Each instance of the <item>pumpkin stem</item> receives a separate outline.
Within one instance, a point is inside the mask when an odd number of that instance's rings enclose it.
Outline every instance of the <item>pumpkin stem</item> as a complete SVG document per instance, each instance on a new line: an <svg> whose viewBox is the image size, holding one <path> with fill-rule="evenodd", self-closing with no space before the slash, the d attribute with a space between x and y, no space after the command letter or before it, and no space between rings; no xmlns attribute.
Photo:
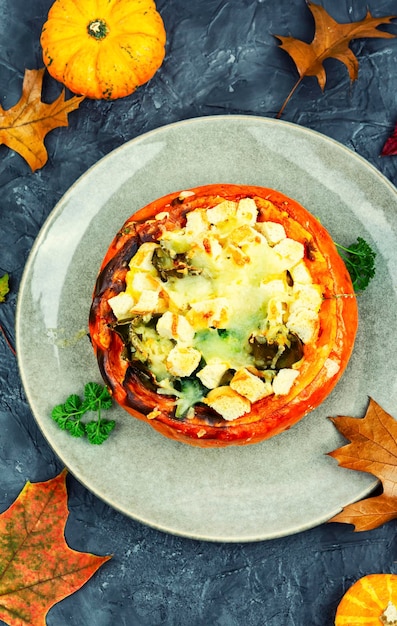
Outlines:
<svg viewBox="0 0 397 626"><path fill-rule="evenodd" d="M108 27L105 21L101 19L95 19L88 24L87 29L88 34L94 38L98 40L104 39L107 35L109 31Z"/></svg>

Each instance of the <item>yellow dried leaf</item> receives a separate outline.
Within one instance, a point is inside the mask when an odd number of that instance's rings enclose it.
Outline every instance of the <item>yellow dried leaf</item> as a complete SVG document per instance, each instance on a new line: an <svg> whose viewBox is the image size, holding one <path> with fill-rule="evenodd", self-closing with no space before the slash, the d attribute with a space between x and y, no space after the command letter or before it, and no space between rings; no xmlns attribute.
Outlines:
<svg viewBox="0 0 397 626"><path fill-rule="evenodd" d="M25 70L21 97L18 103L12 108L5 110L0 106L0 144L4 144L21 155L34 171L42 167L48 161L48 154L44 144L44 140L48 132L58 127L68 126L68 113L76 109L84 98L75 96L65 101L65 91L63 91L53 103L48 104L41 101L41 97L44 69L38 70Z"/></svg>

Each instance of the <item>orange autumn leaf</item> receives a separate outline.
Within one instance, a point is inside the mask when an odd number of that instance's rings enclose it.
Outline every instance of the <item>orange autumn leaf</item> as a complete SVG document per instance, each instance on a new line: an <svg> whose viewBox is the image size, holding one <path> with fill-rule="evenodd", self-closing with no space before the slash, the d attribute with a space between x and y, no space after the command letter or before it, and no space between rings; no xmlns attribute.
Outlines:
<svg viewBox="0 0 397 626"><path fill-rule="evenodd" d="M346 506L343 510L329 521L354 524L356 531L363 531L375 528L397 517L397 421L374 401L371 398L365 417L361 419L343 416L330 418L342 435L352 442L329 453L343 467L370 473L380 480L383 488L381 495L367 498Z"/></svg>
<svg viewBox="0 0 397 626"><path fill-rule="evenodd" d="M372 17L371 13L368 11L365 18L360 21L341 24L334 20L323 7L308 1L308 6L314 18L315 34L311 44L295 38L275 35L281 42L280 47L288 53L295 63L299 74L299 78L284 103L277 116L280 117L287 103L302 80L307 76L315 76L322 90L324 90L326 79L326 74L323 64L326 59L333 58L342 62L347 68L351 81L357 80L359 63L349 46L353 39L370 37L387 38L394 38L394 34L378 30L378 26L389 23L397 16L390 16L379 18Z"/></svg>
<svg viewBox="0 0 397 626"><path fill-rule="evenodd" d="M75 96L65 101L64 90L53 103L48 104L41 101L42 84L45 69L39 70L26 70L24 77L22 89L22 95L18 103L12 108L5 110L0 106L0 144L4 144L21 155L34 171L42 167L48 161L48 154L44 144L44 139L49 132L57 127L68 126L68 113L76 109L84 98Z"/></svg>
<svg viewBox="0 0 397 626"><path fill-rule="evenodd" d="M101 557L73 550L67 545L64 535L64 529L68 515L66 484L66 469L56 477L48 481L34 484L28 482L10 508L0 515L0 619L10 626L45 626L47 613L52 606L80 588L110 556Z"/></svg>

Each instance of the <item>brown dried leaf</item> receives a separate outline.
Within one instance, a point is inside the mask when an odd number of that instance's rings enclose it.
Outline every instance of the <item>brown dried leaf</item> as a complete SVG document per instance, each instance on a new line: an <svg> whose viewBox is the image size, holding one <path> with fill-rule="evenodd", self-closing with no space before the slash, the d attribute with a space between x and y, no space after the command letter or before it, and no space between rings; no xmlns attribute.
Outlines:
<svg viewBox="0 0 397 626"><path fill-rule="evenodd" d="M281 42L281 48L289 54L295 63L299 74L299 78L284 103L277 117L280 117L291 96L304 77L309 76L315 76L322 90L324 90L326 79L326 73L323 65L324 59L333 58L339 60L346 66L351 80L356 80L358 73L359 62L349 46L353 39L370 37L387 38L394 38L394 34L377 30L378 26L389 23L397 16L390 16L379 18L374 18L369 11L364 19L360 21L341 24L335 21L324 8L308 1L308 6L313 16L315 24L315 36L310 44L295 38L275 35Z"/></svg>
<svg viewBox="0 0 397 626"><path fill-rule="evenodd" d="M328 454L338 461L339 466L370 473L380 480L383 488L383 493L379 496L368 498L346 506L342 511L329 521L354 524L356 532L373 529L397 517L397 421L371 398L365 417L361 419L344 416L331 418L337 429L352 442Z"/></svg>
<svg viewBox="0 0 397 626"><path fill-rule="evenodd" d="M44 69L38 70L26 70L23 82L22 95L18 103L12 108L5 110L0 106L0 144L4 144L21 155L34 171L42 167L48 161L48 154L43 141L49 132L57 127L68 126L68 113L76 109L84 98L75 96L65 101L64 90L53 103L48 104L41 102L41 95Z"/></svg>

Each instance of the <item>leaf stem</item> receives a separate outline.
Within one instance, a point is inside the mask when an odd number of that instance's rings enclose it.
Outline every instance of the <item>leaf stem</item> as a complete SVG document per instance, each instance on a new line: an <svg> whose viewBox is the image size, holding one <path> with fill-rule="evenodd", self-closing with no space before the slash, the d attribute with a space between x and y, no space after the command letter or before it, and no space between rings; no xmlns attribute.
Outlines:
<svg viewBox="0 0 397 626"><path fill-rule="evenodd" d="M365 256L362 251L358 250L356 250L344 247L343 245L339 244L336 242L333 243L338 247L338 248L347 252L347 253L359 256Z"/></svg>
<svg viewBox="0 0 397 626"><path fill-rule="evenodd" d="M303 77L302 75L297 81L289 93L282 106L276 116L276 119L279 119L283 113L286 106L296 90L302 81Z"/></svg>
<svg viewBox="0 0 397 626"><path fill-rule="evenodd" d="M8 337L2 325L0 323L0 332L2 333L6 343L9 348L15 357L16 355L16 351Z"/></svg>

